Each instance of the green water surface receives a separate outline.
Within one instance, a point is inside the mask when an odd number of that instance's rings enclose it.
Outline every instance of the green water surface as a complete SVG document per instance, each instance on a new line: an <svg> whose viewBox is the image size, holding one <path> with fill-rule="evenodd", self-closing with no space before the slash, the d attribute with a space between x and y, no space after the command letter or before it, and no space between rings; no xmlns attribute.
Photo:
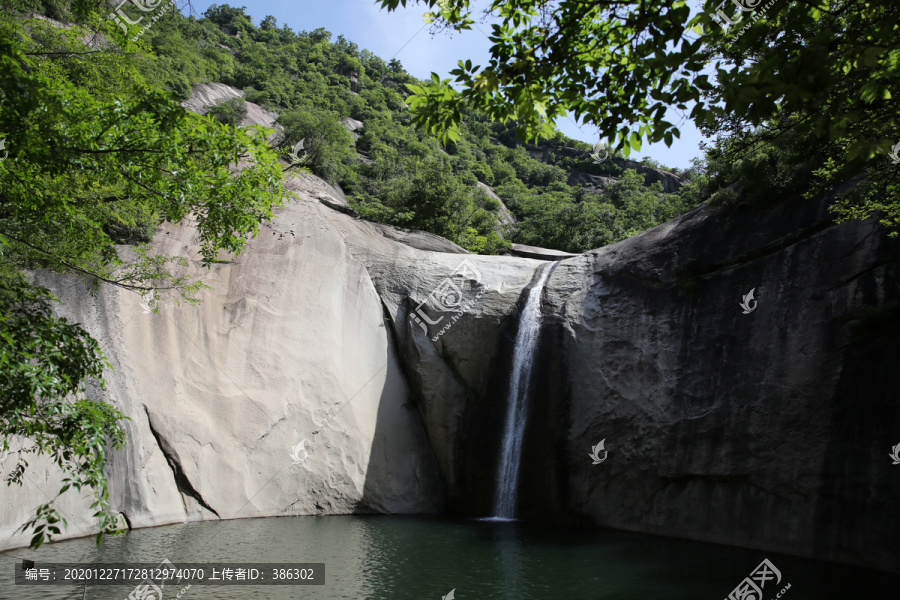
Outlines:
<svg viewBox="0 0 900 600"><path fill-rule="evenodd" d="M50 544L35 552L23 549L0 553L0 599L31 600L81 599L84 590L79 586L28 587L13 584L14 565L23 558L39 561L91 563L158 563L167 558L173 563L239 562L258 563L326 563L325 586L193 586L181 594L180 600L308 599L327 600L440 600L454 589L454 600L723 600L766 557L782 572L782 582L764 587L764 600L771 600L789 584L782 600L900 600L900 578L877 571L731 547L599 529L581 529L520 523L391 516L331 516L257 519L185 524L137 530L123 536L107 538L99 549L91 537ZM93 586L87 586L87 600L125 600L133 586ZM184 586L166 585L164 599L173 600Z"/></svg>

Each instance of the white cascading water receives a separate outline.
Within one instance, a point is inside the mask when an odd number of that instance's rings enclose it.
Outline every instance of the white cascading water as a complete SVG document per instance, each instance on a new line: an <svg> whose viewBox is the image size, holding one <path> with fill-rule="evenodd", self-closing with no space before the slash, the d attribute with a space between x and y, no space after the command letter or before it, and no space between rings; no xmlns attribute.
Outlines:
<svg viewBox="0 0 900 600"><path fill-rule="evenodd" d="M526 423L528 393L530 386L533 360L539 332L541 313L541 297L544 286L553 268L548 264L543 270L539 280L529 291L521 316L517 335L514 346L513 367L508 402L508 411L504 429L499 464L494 510L494 519L514 519L516 514L522 445Z"/></svg>

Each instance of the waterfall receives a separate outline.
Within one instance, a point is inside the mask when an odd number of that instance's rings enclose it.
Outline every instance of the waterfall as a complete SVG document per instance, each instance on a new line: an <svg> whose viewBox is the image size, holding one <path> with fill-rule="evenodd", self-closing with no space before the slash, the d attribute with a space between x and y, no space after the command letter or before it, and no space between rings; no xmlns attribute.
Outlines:
<svg viewBox="0 0 900 600"><path fill-rule="evenodd" d="M516 515L522 446L526 423L527 407L534 355L539 335L541 312L540 308L542 291L549 276L556 264L551 267L544 268L537 283L530 289L520 317L519 326L514 346L512 375L508 399L508 411L505 423L498 469L498 479L495 499L494 518L503 519L513 519Z"/></svg>

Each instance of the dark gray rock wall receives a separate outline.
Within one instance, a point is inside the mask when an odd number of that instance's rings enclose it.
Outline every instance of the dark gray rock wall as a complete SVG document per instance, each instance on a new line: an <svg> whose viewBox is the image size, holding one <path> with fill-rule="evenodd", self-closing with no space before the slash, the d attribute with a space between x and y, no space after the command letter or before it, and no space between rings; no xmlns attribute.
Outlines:
<svg viewBox="0 0 900 600"><path fill-rule="evenodd" d="M549 282L545 311L551 322L544 333L544 374L534 391L536 419L530 433L531 460L544 463L524 485L525 505L536 516L544 505L561 508L555 518L858 563L895 570L900 566L900 519L892 508L900 497L900 470L887 455L900 438L900 247L873 220L835 225L822 201L788 203L773 210L701 208L639 236L562 263ZM609 453L607 461L594 466L587 453L603 438ZM755 288L756 309L745 315L739 302ZM545 471L553 470L564 484L549 488Z"/></svg>

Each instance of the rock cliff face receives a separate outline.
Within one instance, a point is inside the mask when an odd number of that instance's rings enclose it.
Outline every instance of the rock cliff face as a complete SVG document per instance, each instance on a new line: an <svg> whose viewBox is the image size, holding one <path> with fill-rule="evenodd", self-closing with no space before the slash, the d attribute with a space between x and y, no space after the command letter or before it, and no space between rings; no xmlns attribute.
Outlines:
<svg viewBox="0 0 900 600"><path fill-rule="evenodd" d="M859 563L896 570L900 564L900 520L892 507L900 493L900 481L888 455L898 438L900 366L900 248L872 221L834 225L824 200L786 204L774 210L702 207L642 235L559 263L545 287L543 328L526 437L520 511L527 518L594 524ZM445 471L450 510L464 515L489 515L499 444L516 319L487 318L477 312L432 344L411 327L399 327L399 347L424 400L423 417ZM592 465L589 448L604 438L610 455L604 463ZM404 322L399 293L386 303L398 323ZM751 289L755 293L747 314L739 304Z"/></svg>
<svg viewBox="0 0 900 600"><path fill-rule="evenodd" d="M530 470L523 503L532 516L554 508L557 517L643 531L731 543L896 569L900 563L900 520L893 509L900 494L900 473L887 456L891 447L900 441L898 387L900 383L900 246L871 221L834 225L823 201L785 203L773 211L700 208L645 234L562 263L549 281L546 313L554 322L545 333L531 439L531 461L543 460L547 468ZM594 467L587 456L588 448L605 437L609 459ZM738 303L751 289L756 293L748 315Z"/></svg>
<svg viewBox="0 0 900 600"><path fill-rule="evenodd" d="M92 393L113 402L128 415L129 448L112 454L109 469L112 502L135 527L192 520L273 515L369 512L433 512L442 508L442 483L419 416L408 402L408 389L381 303L364 265L354 258L349 244L368 244L394 255L415 251L383 236L379 229L326 207L313 194L322 195L324 186L292 180L299 198L254 240L246 254L214 266L202 279L215 289L201 295L201 306L163 304L159 314L148 313L137 294L107 287L93 299L76 278L37 276L40 282L55 290L63 301L62 314L82 323L101 342L115 369L107 375L109 389ZM2 487L2 535L6 546L23 544L23 538L12 533L30 511L58 488L58 474L40 464L22 489ZM167 227L156 236L155 245L159 252L197 260L197 235L191 227ZM71 522L68 535L90 532L89 512L75 502L61 505Z"/></svg>
<svg viewBox="0 0 900 600"><path fill-rule="evenodd" d="M650 185L656 182L661 182L664 193L672 193L676 192L687 183L687 181L671 172L644 165L638 162L625 159L612 158L612 160L618 163L626 169L632 169L639 173L644 174L645 178L645 184Z"/></svg>
<svg viewBox="0 0 900 600"><path fill-rule="evenodd" d="M701 208L634 238L556 263L543 294L544 315L524 448L520 511L525 518L592 524L798 554L898 570L900 563L900 469L886 455L900 439L900 334L900 248L872 221L833 225L825 198L764 208ZM106 389L90 393L115 403L128 416L129 448L112 453L109 468L112 503L137 527L204 519L364 512L490 514L521 294L546 260L473 256L439 237L361 221L342 211L338 193L316 177L298 177L288 182L296 197L241 255L216 264L201 278L214 289L201 294L201 306L164 304L158 314L147 311L136 294L105 287L93 298L76 278L36 274L64 300L59 312L85 326L100 341L113 366ZM27 545L14 531L59 487L59 475L46 462L32 460L24 488L0 488L0 547ZM168 227L154 238L158 251L198 261L196 232L189 226ZM58 505L70 522L66 535L87 535L93 530L86 502L69 492ZM587 453L605 438L608 460L594 466ZM739 303L753 289L747 315Z"/></svg>
<svg viewBox="0 0 900 600"><path fill-rule="evenodd" d="M503 237L508 237L509 233L517 227L517 219L491 187L479 181L476 183L477 187L484 191L493 199L499 203L501 208L497 211L498 221L498 233Z"/></svg>
<svg viewBox="0 0 900 600"><path fill-rule="evenodd" d="M233 87L220 83L196 84L189 98L182 103L184 107L193 112L204 115L214 106L235 98L244 98L244 92ZM264 109L255 103L245 102L247 113L240 125L259 125L276 130L268 136L269 142L275 146L283 140L283 127L276 122L278 114Z"/></svg>

